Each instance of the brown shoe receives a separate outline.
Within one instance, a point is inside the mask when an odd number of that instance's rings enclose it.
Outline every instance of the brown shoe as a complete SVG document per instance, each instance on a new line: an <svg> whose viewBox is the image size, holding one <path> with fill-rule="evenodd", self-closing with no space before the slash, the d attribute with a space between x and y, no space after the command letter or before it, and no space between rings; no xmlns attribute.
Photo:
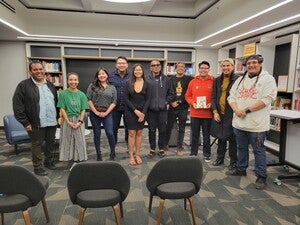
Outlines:
<svg viewBox="0 0 300 225"><path fill-rule="evenodd" d="M163 149L164 151L168 151L169 150L169 146L167 144Z"/></svg>
<svg viewBox="0 0 300 225"><path fill-rule="evenodd" d="M150 159L154 157L156 153L154 152L156 151L151 149L149 153L147 155L148 159L149 157Z"/></svg>

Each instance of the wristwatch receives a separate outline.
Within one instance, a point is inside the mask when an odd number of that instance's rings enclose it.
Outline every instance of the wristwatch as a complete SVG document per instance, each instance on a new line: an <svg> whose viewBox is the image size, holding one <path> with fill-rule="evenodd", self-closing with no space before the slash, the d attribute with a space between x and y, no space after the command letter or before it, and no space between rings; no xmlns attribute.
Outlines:
<svg viewBox="0 0 300 225"><path fill-rule="evenodd" d="M251 113L251 111L248 107L244 109L244 110L246 114Z"/></svg>

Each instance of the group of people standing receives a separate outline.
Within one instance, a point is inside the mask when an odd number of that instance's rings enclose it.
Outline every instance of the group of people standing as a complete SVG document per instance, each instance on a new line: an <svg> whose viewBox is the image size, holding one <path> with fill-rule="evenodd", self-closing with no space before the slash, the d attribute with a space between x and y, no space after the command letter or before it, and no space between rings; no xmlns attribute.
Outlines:
<svg viewBox="0 0 300 225"><path fill-rule="evenodd" d="M222 75L216 78L209 74L210 64L206 61L200 62L198 66L199 75L193 77L185 75L185 63L179 62L175 65L176 75L168 77L162 73L162 67L160 61L155 59L150 62L150 74L145 74L142 64L135 64L132 68L132 72L128 72L128 62L126 57L120 56L116 59L116 70L109 74L105 68L99 68L96 72L93 80L85 93L78 89L79 79L78 74L72 72L67 75L68 88L64 90L57 97L57 91L53 84L45 79L45 72L41 62L33 61L29 65L30 78L20 82L16 89L13 99L13 107L15 116L23 125L28 132L32 142L32 158L35 174L40 175L47 175L47 171L43 169L41 146L45 140L44 156L45 154L44 166L50 169L55 169L54 161L55 135L58 115L62 117L60 136L59 161L82 161L87 160L84 123L86 110L90 110L89 115L93 130L95 147L98 161L102 161L102 156L100 144L101 126L103 126L107 137L110 149L110 160L114 160L116 156L115 148L118 141L118 131L122 116L125 130L125 138L129 152L129 164L133 166L142 163L141 148L143 128L146 120L148 125L150 150L147 155L150 159L157 154L161 157L165 157L174 124L178 123L177 155L183 155L183 141L185 134L185 128L188 114L191 118L191 156L198 156L200 129L202 127L203 145L203 155L206 162L211 161L211 152L210 135L218 138L217 158L212 165L223 165L228 141L229 145L230 166L227 173L230 175L245 176L248 165L248 144L252 146L255 158L256 187L260 189L264 188L266 181L266 159L264 143L269 126L269 116L270 106L276 96L277 90L274 78L262 69L263 58L258 55L252 55L245 59L246 73L242 76L234 75L234 61L229 58L221 62ZM158 141L156 142L156 130L158 130Z"/></svg>

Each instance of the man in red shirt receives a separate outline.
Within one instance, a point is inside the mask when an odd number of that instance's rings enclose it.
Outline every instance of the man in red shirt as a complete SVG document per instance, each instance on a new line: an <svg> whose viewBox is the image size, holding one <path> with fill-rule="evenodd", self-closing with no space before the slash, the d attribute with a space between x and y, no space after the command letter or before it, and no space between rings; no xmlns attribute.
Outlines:
<svg viewBox="0 0 300 225"><path fill-rule="evenodd" d="M198 149L200 130L200 126L202 127L203 143L203 150L204 158L205 162L210 162L211 158L210 135L211 121L212 117L211 106L211 97L213 85L213 77L209 74L210 64L206 61L202 61L198 66L199 75L196 76L189 84L185 97L190 106L191 128L192 134L191 151L190 155L198 155Z"/></svg>

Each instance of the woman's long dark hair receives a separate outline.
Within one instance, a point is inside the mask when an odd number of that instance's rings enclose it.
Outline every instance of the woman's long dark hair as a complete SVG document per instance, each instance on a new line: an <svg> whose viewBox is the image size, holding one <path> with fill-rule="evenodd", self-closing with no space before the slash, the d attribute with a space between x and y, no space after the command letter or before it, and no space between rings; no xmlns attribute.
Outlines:
<svg viewBox="0 0 300 225"><path fill-rule="evenodd" d="M142 72L142 79L145 80L144 70L142 65L140 64L135 64L132 68L132 75L131 77L128 81L129 85L128 86L128 92L131 94L135 93L134 92L134 83L136 82L136 78L134 74L134 72L135 68L139 66L140 68L141 66Z"/></svg>
<svg viewBox="0 0 300 225"><path fill-rule="evenodd" d="M92 83L92 90L94 91L98 89L104 89L104 88L98 78L99 73L101 70L105 72L107 75L108 78L109 75L107 71L104 67L100 67L95 74L94 79ZM107 83L108 83L108 79L107 78Z"/></svg>

